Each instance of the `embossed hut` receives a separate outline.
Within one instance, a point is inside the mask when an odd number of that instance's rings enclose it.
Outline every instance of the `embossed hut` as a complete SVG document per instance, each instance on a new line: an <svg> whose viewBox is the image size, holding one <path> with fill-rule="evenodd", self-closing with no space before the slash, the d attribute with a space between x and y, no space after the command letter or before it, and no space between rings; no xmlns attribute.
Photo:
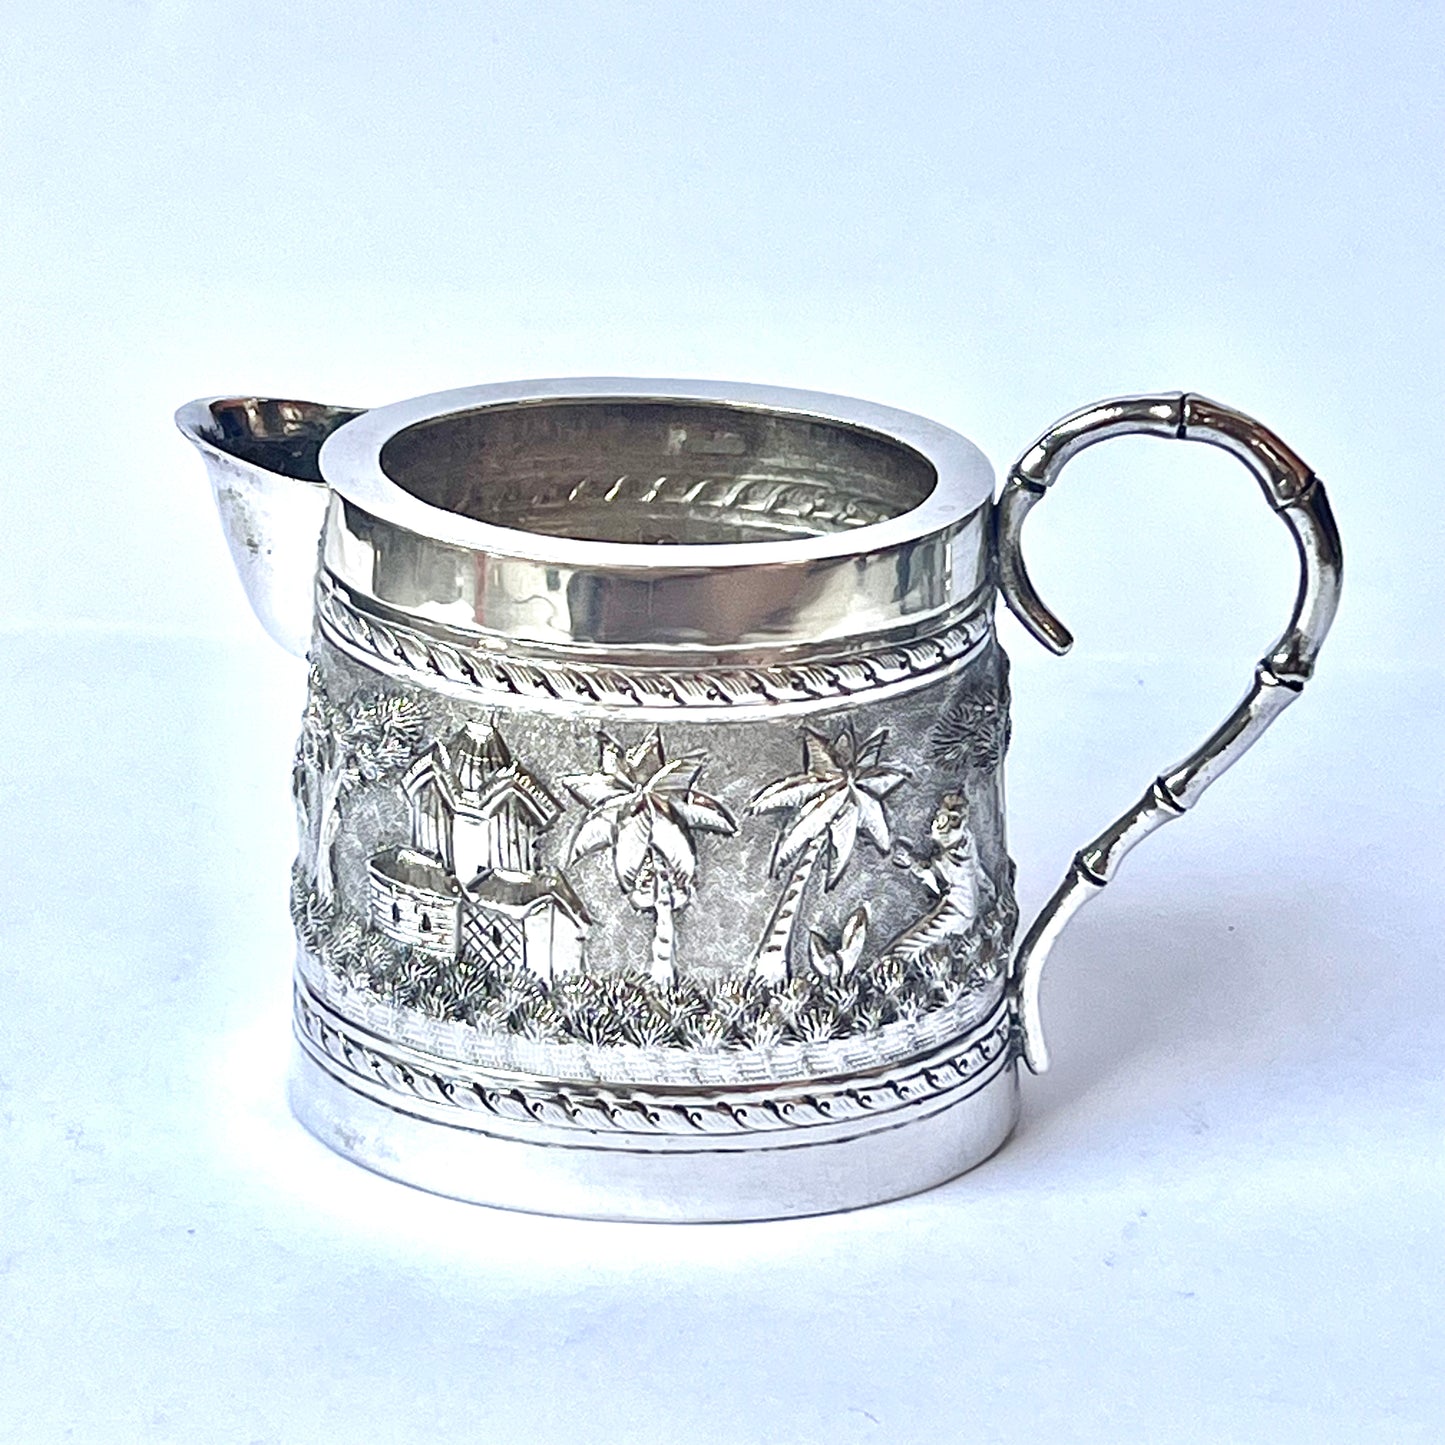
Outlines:
<svg viewBox="0 0 1445 1445"><path fill-rule="evenodd" d="M374 926L392 938L427 951L497 965L520 964L546 980L581 967L588 918L580 899L560 873L536 868L536 838L560 816L561 805L542 783L514 761L503 737L493 727L471 724L434 745L411 766L401 782L411 814L411 847L390 849L370 861L371 909Z"/></svg>
<svg viewBox="0 0 1445 1445"><path fill-rule="evenodd" d="M373 925L395 941L446 958L456 957L460 932L461 891L455 879L434 860L412 848L391 848L373 858L369 864L370 908Z"/></svg>

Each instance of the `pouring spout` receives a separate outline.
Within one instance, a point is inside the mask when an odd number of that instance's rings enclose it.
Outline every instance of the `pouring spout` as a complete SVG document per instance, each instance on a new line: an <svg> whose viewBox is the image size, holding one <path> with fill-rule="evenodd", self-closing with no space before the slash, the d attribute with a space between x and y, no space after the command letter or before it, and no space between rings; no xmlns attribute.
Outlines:
<svg viewBox="0 0 1445 1445"><path fill-rule="evenodd" d="M176 412L176 425L202 454L232 557L252 608L269 635L288 651L304 658L310 641L318 542L329 495L317 463L321 445L332 432L360 414L360 410L292 400L245 397L202 399L188 403Z"/></svg>

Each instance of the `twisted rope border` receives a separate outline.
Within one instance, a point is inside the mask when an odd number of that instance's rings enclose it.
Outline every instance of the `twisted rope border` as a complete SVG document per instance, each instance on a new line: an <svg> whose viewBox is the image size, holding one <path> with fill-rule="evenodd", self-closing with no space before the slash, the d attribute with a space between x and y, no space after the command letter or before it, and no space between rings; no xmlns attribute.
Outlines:
<svg viewBox="0 0 1445 1445"><path fill-rule="evenodd" d="M317 585L317 620L324 637L354 657L392 673L416 673L498 699L537 699L583 705L682 709L807 702L841 698L928 677L953 667L987 639L992 621L985 608L932 633L852 657L763 666L706 668L628 668L500 651L438 639L410 625L380 618L362 610L335 580L323 574Z"/></svg>
<svg viewBox="0 0 1445 1445"><path fill-rule="evenodd" d="M296 981L294 1021L297 1039L316 1061L343 1078L397 1096L398 1107L414 1100L455 1114L454 1123L476 1128L478 1118L594 1133L695 1137L772 1133L877 1116L899 1108L961 1092L1015 1052L1014 1012L1005 1001L973 1035L930 1057L835 1081L695 1092L641 1087L523 1080L451 1063L369 1035L334 1012Z"/></svg>

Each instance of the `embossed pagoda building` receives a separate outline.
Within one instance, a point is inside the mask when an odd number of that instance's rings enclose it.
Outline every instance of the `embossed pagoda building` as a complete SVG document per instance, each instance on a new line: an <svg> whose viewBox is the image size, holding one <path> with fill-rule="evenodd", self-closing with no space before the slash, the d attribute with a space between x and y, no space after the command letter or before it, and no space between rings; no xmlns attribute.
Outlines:
<svg viewBox="0 0 1445 1445"><path fill-rule="evenodd" d="M588 920L583 904L562 875L536 867L536 838L560 816L561 803L533 776L516 763L497 729L470 723L449 738L437 742L410 767L401 784L410 808L411 845L390 849L374 857L369 864L370 910L374 927L396 941L440 957L525 967L545 980L580 969Z"/></svg>

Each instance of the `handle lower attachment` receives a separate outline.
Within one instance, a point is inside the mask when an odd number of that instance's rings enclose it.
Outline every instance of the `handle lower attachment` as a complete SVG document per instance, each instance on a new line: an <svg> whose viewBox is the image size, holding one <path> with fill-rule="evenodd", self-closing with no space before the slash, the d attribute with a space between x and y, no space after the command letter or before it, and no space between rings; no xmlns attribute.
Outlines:
<svg viewBox="0 0 1445 1445"><path fill-rule="evenodd" d="M1026 1062L1034 1073L1044 1072L1049 1062L1039 1015L1040 977L1049 952L1070 918L1112 880L1124 856L1150 833L1184 814L1213 782L1231 767L1303 690L1337 609L1342 579L1341 543L1322 482L1280 439L1254 419L1227 406L1190 394L1120 398L1089 406L1061 420L1022 454L1009 473L994 516L1001 591L1011 610L1035 638L1060 655L1073 644L1070 632L1037 596L1022 558L1019 542L1024 519L1072 457L1093 444L1123 434L1145 434L1207 443L1227 450L1252 470L1268 501L1294 536L1300 564L1299 588L1289 626L1257 665L1250 690L1222 725L1190 757L1156 778L1139 802L1076 855L1066 877L1040 913L1014 956L1011 978L1021 1017Z"/></svg>

